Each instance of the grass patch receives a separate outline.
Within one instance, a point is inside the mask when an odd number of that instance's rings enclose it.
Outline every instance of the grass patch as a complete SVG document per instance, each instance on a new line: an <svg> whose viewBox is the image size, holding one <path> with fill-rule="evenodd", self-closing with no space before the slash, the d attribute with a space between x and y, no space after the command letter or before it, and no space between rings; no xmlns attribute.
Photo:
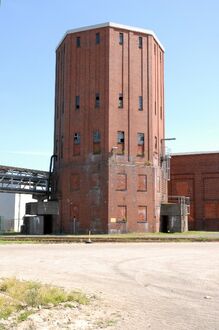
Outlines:
<svg viewBox="0 0 219 330"><path fill-rule="evenodd" d="M19 304L15 303L12 301L7 297L1 297L0 295L0 319L6 319L14 312L18 310L19 310L20 307Z"/></svg>
<svg viewBox="0 0 219 330"><path fill-rule="evenodd" d="M28 316L35 312L38 306L45 307L45 308L58 305L62 303L70 303L72 302L80 304L88 304L89 300L83 293L74 291L67 292L61 288L41 284L37 282L29 281L21 281L14 278L7 279L0 280L0 319L6 319L14 313L20 314L17 317L17 321L21 322L27 319ZM29 310L30 306L33 309Z"/></svg>
<svg viewBox="0 0 219 330"><path fill-rule="evenodd" d="M17 319L18 322L22 322L26 320L27 320L28 316L29 316L34 313L32 312L34 311L30 310L26 311L28 310L21 312Z"/></svg>

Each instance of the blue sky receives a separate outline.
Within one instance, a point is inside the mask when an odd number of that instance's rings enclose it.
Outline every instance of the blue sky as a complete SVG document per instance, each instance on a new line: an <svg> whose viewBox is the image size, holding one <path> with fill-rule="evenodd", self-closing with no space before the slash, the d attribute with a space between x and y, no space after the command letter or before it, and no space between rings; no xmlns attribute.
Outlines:
<svg viewBox="0 0 219 330"><path fill-rule="evenodd" d="M168 142L172 152L203 151L219 150L219 51L219 0L186 0L182 1L170 0L159 0L155 1L141 0L110 0L77 1L71 0L2 0L0 8L0 112L1 116L0 137L0 164L41 169L47 170L49 166L49 159L53 149L54 80L55 76L55 49L66 30L82 26L96 24L109 21L154 30L165 48L165 98L166 120L166 137L176 137L176 141Z"/></svg>

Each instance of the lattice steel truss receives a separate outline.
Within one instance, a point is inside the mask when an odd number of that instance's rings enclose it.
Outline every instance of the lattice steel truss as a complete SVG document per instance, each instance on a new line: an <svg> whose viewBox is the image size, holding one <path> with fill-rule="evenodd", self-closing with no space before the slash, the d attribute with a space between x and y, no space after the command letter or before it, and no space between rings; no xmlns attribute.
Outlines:
<svg viewBox="0 0 219 330"><path fill-rule="evenodd" d="M0 166L0 192L7 192L35 194L39 194L41 195L48 194L48 182L49 172L43 171L33 170L24 168L20 168L5 166Z"/></svg>

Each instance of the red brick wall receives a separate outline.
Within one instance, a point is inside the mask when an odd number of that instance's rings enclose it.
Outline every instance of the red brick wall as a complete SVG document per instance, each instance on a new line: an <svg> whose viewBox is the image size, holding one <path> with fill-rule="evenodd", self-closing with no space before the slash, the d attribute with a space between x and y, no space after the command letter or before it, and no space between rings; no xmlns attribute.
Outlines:
<svg viewBox="0 0 219 330"><path fill-rule="evenodd" d="M191 199L191 213L189 219L189 230L219 230L219 153L209 153L207 154L196 154L172 156L171 161L171 179L169 183L169 195L180 195L189 196Z"/></svg>
<svg viewBox="0 0 219 330"><path fill-rule="evenodd" d="M157 231L159 227L159 212L161 200L166 200L167 185L160 167L160 160L162 153L161 142L164 137L164 81L163 77L164 61L163 52L153 37L145 34L109 27L68 34L57 50L56 85L56 107L55 122L54 151L58 156L55 168L55 176L57 183L57 190L56 195L60 201L60 213L59 220L61 231L72 232L72 220L74 216L80 220L80 229L84 231L93 230L106 232L110 229L116 229L128 231ZM94 154L93 134L94 130L99 130L101 137L100 145L101 151L99 155ZM123 148L117 142L117 131L124 131L125 135L124 154L119 156L117 146ZM144 146L138 147L137 133L144 133ZM95 109L95 96L97 92L100 96L100 107ZM80 132L80 145L74 143L73 135ZM123 108L118 108L118 101L120 92L123 96ZM80 96L80 109L75 109L75 96ZM143 110L139 111L139 96L143 96ZM100 32L100 45L95 43L96 32ZM119 45L119 32L124 34L123 44ZM139 35L143 38L142 48L138 47ZM76 37L80 37L81 47L76 47ZM121 224L121 213L125 221ZM140 147L142 155L138 156ZM119 219L118 223L114 223L115 219ZM157 140L157 147L155 143L155 136Z"/></svg>

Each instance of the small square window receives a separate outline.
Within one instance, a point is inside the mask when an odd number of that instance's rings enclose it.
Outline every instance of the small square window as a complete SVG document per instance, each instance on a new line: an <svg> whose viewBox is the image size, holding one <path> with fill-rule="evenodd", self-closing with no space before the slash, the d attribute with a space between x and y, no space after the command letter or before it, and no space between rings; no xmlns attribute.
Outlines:
<svg viewBox="0 0 219 330"><path fill-rule="evenodd" d="M124 40L123 33L119 33L119 44L122 45Z"/></svg>
<svg viewBox="0 0 219 330"><path fill-rule="evenodd" d="M95 107L98 108L99 108L100 104L100 97L99 93L96 93L95 102Z"/></svg>
<svg viewBox="0 0 219 330"><path fill-rule="evenodd" d="M123 95L121 92L119 95L118 106L119 108L123 108Z"/></svg>
<svg viewBox="0 0 219 330"><path fill-rule="evenodd" d="M80 109L80 97L78 94L75 98L75 107L76 109Z"/></svg>
<svg viewBox="0 0 219 330"><path fill-rule="evenodd" d="M142 111L143 109L143 97L141 96L139 96L138 103L138 110Z"/></svg>
<svg viewBox="0 0 219 330"><path fill-rule="evenodd" d="M74 143L75 145L80 144L80 133L78 132L77 131L74 135Z"/></svg>
<svg viewBox="0 0 219 330"><path fill-rule="evenodd" d="M100 33L96 33L96 44L100 44Z"/></svg>
<svg viewBox="0 0 219 330"><path fill-rule="evenodd" d="M139 36L138 41L138 47L141 49L143 45L143 40L141 36Z"/></svg>
<svg viewBox="0 0 219 330"><path fill-rule="evenodd" d="M79 48L80 48L81 44L80 41L80 37L76 37L76 47Z"/></svg>

